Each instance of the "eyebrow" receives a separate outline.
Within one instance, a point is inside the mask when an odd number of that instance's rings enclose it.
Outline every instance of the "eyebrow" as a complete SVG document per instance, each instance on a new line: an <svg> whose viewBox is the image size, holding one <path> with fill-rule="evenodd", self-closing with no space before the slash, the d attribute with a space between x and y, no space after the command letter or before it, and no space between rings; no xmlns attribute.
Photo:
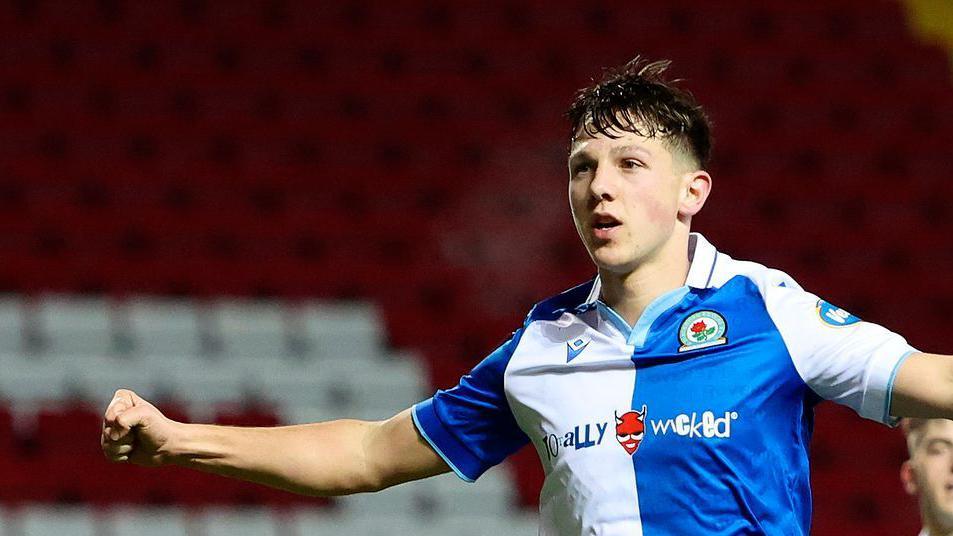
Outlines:
<svg viewBox="0 0 953 536"><path fill-rule="evenodd" d="M928 447L938 444L943 444L949 446L953 446L953 442L949 439L937 437L924 437L923 443Z"/></svg>
<svg viewBox="0 0 953 536"><path fill-rule="evenodd" d="M654 154L649 149L641 145L627 145L623 146L616 147L610 150L610 153L614 155L619 153L631 151L642 152L651 157Z"/></svg>
<svg viewBox="0 0 953 536"><path fill-rule="evenodd" d="M655 156L651 150L641 145L636 145L631 144L612 148L609 152L612 156L631 151L640 152L649 157ZM587 156L585 148L580 148L569 153L568 161L572 161L583 156Z"/></svg>

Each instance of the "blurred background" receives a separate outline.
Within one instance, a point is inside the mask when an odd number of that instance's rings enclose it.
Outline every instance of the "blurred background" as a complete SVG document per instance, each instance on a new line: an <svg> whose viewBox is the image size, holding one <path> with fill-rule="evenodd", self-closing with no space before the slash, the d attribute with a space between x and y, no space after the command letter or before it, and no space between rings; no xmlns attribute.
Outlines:
<svg viewBox="0 0 953 536"><path fill-rule="evenodd" d="M177 469L144 470L105 463L98 446L100 414L116 387L133 387L177 420L266 426L348 416L380 420L450 385L508 336L535 302L593 276L595 270L573 230L566 197L567 106L575 90L636 55L674 60L672 70L708 109L715 125L714 194L695 226L725 253L783 269L808 289L862 317L901 332L920 350L951 353L947 327L953 312L953 78L951 72L953 8L947 0L777 0L604 2L564 1L371 1L17 0L0 4L0 445L0 535L73 535L535 534L534 511L542 478L535 452L528 448L471 486L450 475L366 496L321 501ZM812 451L816 535L917 534L919 523L915 502L903 494L896 474L906 454L900 434L827 404L820 406Z"/></svg>

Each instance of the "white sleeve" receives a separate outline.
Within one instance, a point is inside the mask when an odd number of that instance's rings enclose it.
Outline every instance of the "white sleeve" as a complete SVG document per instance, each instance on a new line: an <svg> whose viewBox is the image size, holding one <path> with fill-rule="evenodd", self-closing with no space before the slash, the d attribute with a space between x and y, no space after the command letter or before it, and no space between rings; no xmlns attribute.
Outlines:
<svg viewBox="0 0 953 536"><path fill-rule="evenodd" d="M821 397L850 407L861 416L893 426L897 422L888 414L893 381L899 366L906 357L916 351L903 337L878 325L862 321L844 310L830 304L799 288L773 285L762 290L767 309L786 345L796 370L805 383Z"/></svg>

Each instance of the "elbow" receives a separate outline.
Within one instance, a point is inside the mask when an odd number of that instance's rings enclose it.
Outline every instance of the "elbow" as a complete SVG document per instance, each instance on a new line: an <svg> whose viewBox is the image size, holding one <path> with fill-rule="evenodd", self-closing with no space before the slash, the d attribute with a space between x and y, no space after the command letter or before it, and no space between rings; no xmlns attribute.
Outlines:
<svg viewBox="0 0 953 536"><path fill-rule="evenodd" d="M383 422L366 422L365 432L361 442L359 470L354 483L354 493L375 492L388 488L393 484L388 477L388 470L390 469L378 454L380 452L379 447L374 447L380 443L379 437L382 433Z"/></svg>

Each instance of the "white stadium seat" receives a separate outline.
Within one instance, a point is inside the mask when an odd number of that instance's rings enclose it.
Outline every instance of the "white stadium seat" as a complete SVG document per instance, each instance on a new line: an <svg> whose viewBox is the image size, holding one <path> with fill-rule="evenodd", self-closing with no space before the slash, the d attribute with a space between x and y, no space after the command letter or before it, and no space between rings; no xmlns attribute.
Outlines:
<svg viewBox="0 0 953 536"><path fill-rule="evenodd" d="M432 478L437 494L441 499L444 512L470 516L479 515L505 516L511 513L516 498L515 493L505 467L497 466L489 470L473 483L464 482L454 474L450 473Z"/></svg>
<svg viewBox="0 0 953 536"><path fill-rule="evenodd" d="M0 535L5 536L16 534L16 525L13 513L8 509L4 507L0 507Z"/></svg>
<svg viewBox="0 0 953 536"><path fill-rule="evenodd" d="M408 516L415 518L440 513L443 509L442 500L430 478L422 481L407 482L375 493L362 493L338 498L336 502L343 515L358 517L371 512L377 515Z"/></svg>
<svg viewBox="0 0 953 536"><path fill-rule="evenodd" d="M210 508L203 511L198 517L198 523L201 527L201 533L207 536L278 536L280 522L272 511L265 509Z"/></svg>
<svg viewBox="0 0 953 536"><path fill-rule="evenodd" d="M110 401L116 389L121 388L132 389L140 395L150 400L162 394L157 377L141 361L127 357L114 356L97 358L73 358L70 375L67 385L81 395L83 399L92 402L99 408ZM74 366L79 362L82 366Z"/></svg>
<svg viewBox="0 0 953 536"><path fill-rule="evenodd" d="M196 532L190 529L189 517L183 509L170 507L168 508L124 508L116 509L108 513L103 522L110 536L190 536Z"/></svg>
<svg viewBox="0 0 953 536"><path fill-rule="evenodd" d="M217 332L222 344L222 353L232 358L249 357L263 359L286 356L292 352L289 343L289 331L286 319L287 314L277 302L243 301L220 301L211 310Z"/></svg>
<svg viewBox="0 0 953 536"><path fill-rule="evenodd" d="M291 530L290 534L294 536L401 536L405 535L422 536L448 536L428 530L431 524L427 519L418 517L385 515L375 512L366 512L359 516L333 514L311 511L300 511L293 514L289 521Z"/></svg>
<svg viewBox="0 0 953 536"><path fill-rule="evenodd" d="M356 355L375 355L381 352L384 331L375 307L362 304L336 304L310 303L295 310L296 315L292 318L296 329L301 331L296 335L303 337L310 356L317 359L348 359Z"/></svg>
<svg viewBox="0 0 953 536"><path fill-rule="evenodd" d="M115 352L113 328L113 308L106 300L57 295L44 296L37 304L36 315L37 328L41 334L44 351L49 354L66 353L74 355L108 355Z"/></svg>
<svg viewBox="0 0 953 536"><path fill-rule="evenodd" d="M438 534L451 534L455 536L536 536L538 532L538 515L512 514L505 516L479 515L470 515L464 516L454 515L436 520L431 528Z"/></svg>
<svg viewBox="0 0 953 536"><path fill-rule="evenodd" d="M30 505L21 510L18 517L19 530L19 536L99 536L101 532L92 510L87 508Z"/></svg>
<svg viewBox="0 0 953 536"><path fill-rule="evenodd" d="M31 405L41 404L45 402L58 402L70 398L72 379L69 375L69 371L62 368L56 361L49 359L45 356L29 355L25 356L7 355L2 358L3 371L0 375L0 398L8 399L18 404Z"/></svg>
<svg viewBox="0 0 953 536"><path fill-rule="evenodd" d="M25 330L27 326L29 318L25 313L22 299L14 296L3 296L0 300L0 354L16 354L24 351Z"/></svg>
<svg viewBox="0 0 953 536"><path fill-rule="evenodd" d="M145 298L138 298L127 303L127 312L130 333L136 354L141 356L164 355L200 355L208 350L203 345L203 334L208 331L206 318L192 302L184 300L168 300Z"/></svg>

